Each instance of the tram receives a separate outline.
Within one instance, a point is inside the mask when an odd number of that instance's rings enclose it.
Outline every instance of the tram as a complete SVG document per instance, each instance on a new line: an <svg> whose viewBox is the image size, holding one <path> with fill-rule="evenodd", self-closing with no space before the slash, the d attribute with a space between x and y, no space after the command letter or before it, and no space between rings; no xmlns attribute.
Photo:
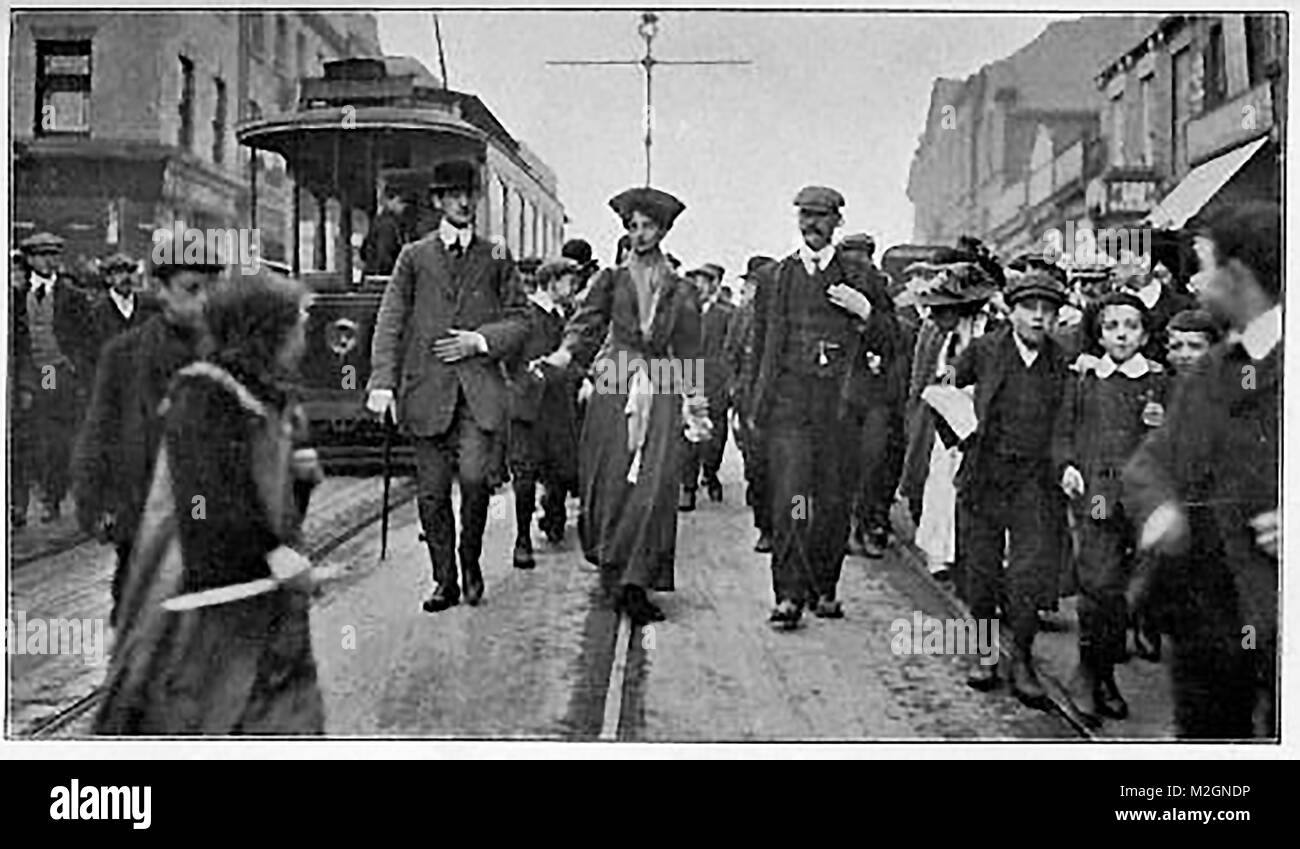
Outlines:
<svg viewBox="0 0 1300 849"><path fill-rule="evenodd" d="M475 226L480 237L504 241L514 257L559 253L565 220L553 173L512 136L475 95L446 89L420 63L407 57L349 58L324 64L324 76L302 78L295 110L242 123L235 131L239 142L255 151L283 156L293 187L288 273L305 281L314 293L301 376L312 439L327 469L336 474L372 471L381 460L385 435L379 422L364 409L372 334L380 299L389 277L363 274L357 251L363 231L375 217L381 192L396 185L408 202L409 230L417 239L438 225L438 213L430 204L428 187L435 165L451 159L476 162L483 188ZM412 462L410 446L394 434L394 462L407 470ZM252 209L257 211L257 183L252 180ZM310 230L311 246L302 243L303 231ZM302 268L305 252L315 267Z"/></svg>

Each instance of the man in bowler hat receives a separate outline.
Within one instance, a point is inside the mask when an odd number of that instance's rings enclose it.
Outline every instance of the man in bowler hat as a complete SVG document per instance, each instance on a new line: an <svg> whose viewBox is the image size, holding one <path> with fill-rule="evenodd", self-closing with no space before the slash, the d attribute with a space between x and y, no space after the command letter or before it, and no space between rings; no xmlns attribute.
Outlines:
<svg viewBox="0 0 1300 849"><path fill-rule="evenodd" d="M500 365L518 353L528 334L527 302L514 261L502 246L490 244L475 234L473 224L481 184L476 166L466 161L449 161L436 166L431 191L442 220L436 230L401 250L380 304L372 347L372 371L368 385L367 408L381 416L389 414L414 437L419 513L432 563L434 590L423 606L427 612L438 612L460 603L462 582L467 604L476 605L485 591L479 559L491 492L490 480L507 427L508 395ZM452 476L460 479L461 521L459 548L451 500Z"/></svg>

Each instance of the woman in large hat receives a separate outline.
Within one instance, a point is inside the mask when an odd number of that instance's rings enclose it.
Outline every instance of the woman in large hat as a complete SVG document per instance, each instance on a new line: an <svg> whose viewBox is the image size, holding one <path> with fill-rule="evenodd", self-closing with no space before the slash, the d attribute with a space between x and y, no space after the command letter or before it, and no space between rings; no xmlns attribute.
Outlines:
<svg viewBox="0 0 1300 849"><path fill-rule="evenodd" d="M913 378L916 407L911 422L915 431L908 451L915 452L904 465L924 463L921 487L921 510L914 543L927 555L930 571L937 576L946 576L956 560L955 477L962 457L954 435L934 406L927 401L926 389L937 383L955 392L952 386L957 359L974 338L985 333L987 321L983 308L995 291L994 282L981 266L973 262L959 262L934 269L936 273L916 295L916 303L927 310L932 343L918 360L919 373L914 370Z"/></svg>
<svg viewBox="0 0 1300 849"><path fill-rule="evenodd" d="M589 402L582 433L579 471L581 503L579 530L586 559L601 568L607 589L616 592L618 604L638 625L664 618L646 592L674 590L674 559L683 428L694 441L707 436L707 421L699 401L700 309L694 289L673 272L659 245L685 206L673 196L649 187L626 190L609 201L625 226L630 250L622 266L600 271L590 283L557 351L545 360L553 367L566 368L573 362L585 369L601 350L592 370L595 390Z"/></svg>

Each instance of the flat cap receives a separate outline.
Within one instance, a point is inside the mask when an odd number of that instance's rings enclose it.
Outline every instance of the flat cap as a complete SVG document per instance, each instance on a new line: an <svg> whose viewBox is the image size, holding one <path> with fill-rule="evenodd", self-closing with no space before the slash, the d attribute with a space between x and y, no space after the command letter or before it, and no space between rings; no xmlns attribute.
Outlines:
<svg viewBox="0 0 1300 849"><path fill-rule="evenodd" d="M840 242L839 247L843 250L849 252L862 252L872 256L876 248L876 244L873 238L867 233L855 233L844 236Z"/></svg>
<svg viewBox="0 0 1300 849"><path fill-rule="evenodd" d="M209 252L207 243L198 246L199 250L194 250L194 243L187 243L184 235L178 244L176 230L158 227L154 232L153 243L148 264L151 275L158 278L165 278L178 271L188 270L203 273L222 273L234 259L230 254L234 246L223 243L215 244L215 252Z"/></svg>
<svg viewBox="0 0 1300 849"><path fill-rule="evenodd" d="M477 166L471 162L463 160L451 160L439 163L435 166L429 188L435 191L443 190L464 189L472 191L477 191L479 187L479 175Z"/></svg>
<svg viewBox="0 0 1300 849"><path fill-rule="evenodd" d="M703 269L719 281L725 277L725 270L721 265L710 262L703 265Z"/></svg>
<svg viewBox="0 0 1300 849"><path fill-rule="evenodd" d="M1004 295L1004 301L1009 308L1017 302L1029 298L1041 298L1060 306L1065 304L1068 300L1066 288L1055 275L1045 270L1031 268L1023 272L1018 278L1008 285Z"/></svg>
<svg viewBox="0 0 1300 849"><path fill-rule="evenodd" d="M53 253L62 253L65 240L49 232L41 232L22 240L19 245L20 249L26 254Z"/></svg>
<svg viewBox="0 0 1300 849"><path fill-rule="evenodd" d="M685 204L671 194L651 187L636 187L620 193L609 200L609 205L621 219L626 219L634 212L639 212L652 218L665 229L670 229L675 220L685 209Z"/></svg>
<svg viewBox="0 0 1300 849"><path fill-rule="evenodd" d="M125 253L117 252L106 258L102 263L102 267L103 271L108 272L119 270L126 270L133 271L137 270L139 265L137 261Z"/></svg>
<svg viewBox="0 0 1300 849"><path fill-rule="evenodd" d="M1199 332L1208 334L1215 338L1219 337L1221 328L1209 312L1202 309L1187 309L1177 313L1171 318L1166 326L1169 331Z"/></svg>
<svg viewBox="0 0 1300 849"><path fill-rule="evenodd" d="M552 281L566 274L575 273L580 270L581 264L572 258L561 257L548 260L541 264L536 273L539 285L547 285Z"/></svg>
<svg viewBox="0 0 1300 849"><path fill-rule="evenodd" d="M806 186L799 191L794 200L794 205L802 209L818 212L837 212L844 204L844 198L839 192L832 188L820 186Z"/></svg>
<svg viewBox="0 0 1300 849"><path fill-rule="evenodd" d="M748 259L745 272L739 276L743 279L749 279L754 277L759 274L762 270L775 263L775 259L769 256L761 255L755 255Z"/></svg>

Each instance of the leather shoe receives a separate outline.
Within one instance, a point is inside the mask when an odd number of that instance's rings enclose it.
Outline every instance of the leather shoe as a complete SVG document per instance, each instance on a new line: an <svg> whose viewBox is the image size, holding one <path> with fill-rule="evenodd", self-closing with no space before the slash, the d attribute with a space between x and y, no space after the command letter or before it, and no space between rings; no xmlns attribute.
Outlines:
<svg viewBox="0 0 1300 849"><path fill-rule="evenodd" d="M1012 660L1011 675L1011 686L1013 694L1027 707L1040 710L1048 710L1051 704L1032 664L1021 657Z"/></svg>
<svg viewBox="0 0 1300 849"><path fill-rule="evenodd" d="M818 601L814 609L814 613L818 618L837 619L843 619L844 615L841 603L839 601L823 596Z"/></svg>
<svg viewBox="0 0 1300 849"><path fill-rule="evenodd" d="M1070 684L1070 698L1084 724L1088 727L1093 729L1100 728L1102 721L1098 708L1100 692L1098 679L1095 674L1081 663Z"/></svg>
<svg viewBox="0 0 1300 849"><path fill-rule="evenodd" d="M438 586L431 595L422 605L425 612L433 613L445 610L458 604L460 600L460 590L454 583L444 586Z"/></svg>
<svg viewBox="0 0 1300 849"><path fill-rule="evenodd" d="M636 626L643 626L652 622L663 621L666 617L662 610L648 599L643 588L629 584L623 589L622 608Z"/></svg>
<svg viewBox="0 0 1300 849"><path fill-rule="evenodd" d="M988 692L996 688L999 684L998 667L996 663L987 665L977 662L971 668L966 680L967 685L981 692Z"/></svg>
<svg viewBox="0 0 1300 849"><path fill-rule="evenodd" d="M684 489L680 492L678 508L679 512L690 512L696 510L696 494L694 490Z"/></svg>
<svg viewBox="0 0 1300 849"><path fill-rule="evenodd" d="M1096 709L1099 715L1114 719L1121 720L1128 718L1128 707L1120 692L1112 674L1102 678L1095 693Z"/></svg>
<svg viewBox="0 0 1300 849"><path fill-rule="evenodd" d="M769 621L777 630L790 631L794 630L798 627L801 617L801 611L800 606L788 600L781 602L774 608L769 617Z"/></svg>
<svg viewBox="0 0 1300 849"><path fill-rule="evenodd" d="M773 548L771 537L767 532L760 532L759 537L754 547L754 551L761 553L770 553Z"/></svg>
<svg viewBox="0 0 1300 849"><path fill-rule="evenodd" d="M463 567L463 577L465 588L465 602L471 606L479 605L484 593L484 583L481 572L477 564L471 566Z"/></svg>
<svg viewBox="0 0 1300 849"><path fill-rule="evenodd" d="M514 568L527 570L534 568L535 562L530 542L522 539L516 542L513 553L513 564ZM467 581L467 592L470 586Z"/></svg>

